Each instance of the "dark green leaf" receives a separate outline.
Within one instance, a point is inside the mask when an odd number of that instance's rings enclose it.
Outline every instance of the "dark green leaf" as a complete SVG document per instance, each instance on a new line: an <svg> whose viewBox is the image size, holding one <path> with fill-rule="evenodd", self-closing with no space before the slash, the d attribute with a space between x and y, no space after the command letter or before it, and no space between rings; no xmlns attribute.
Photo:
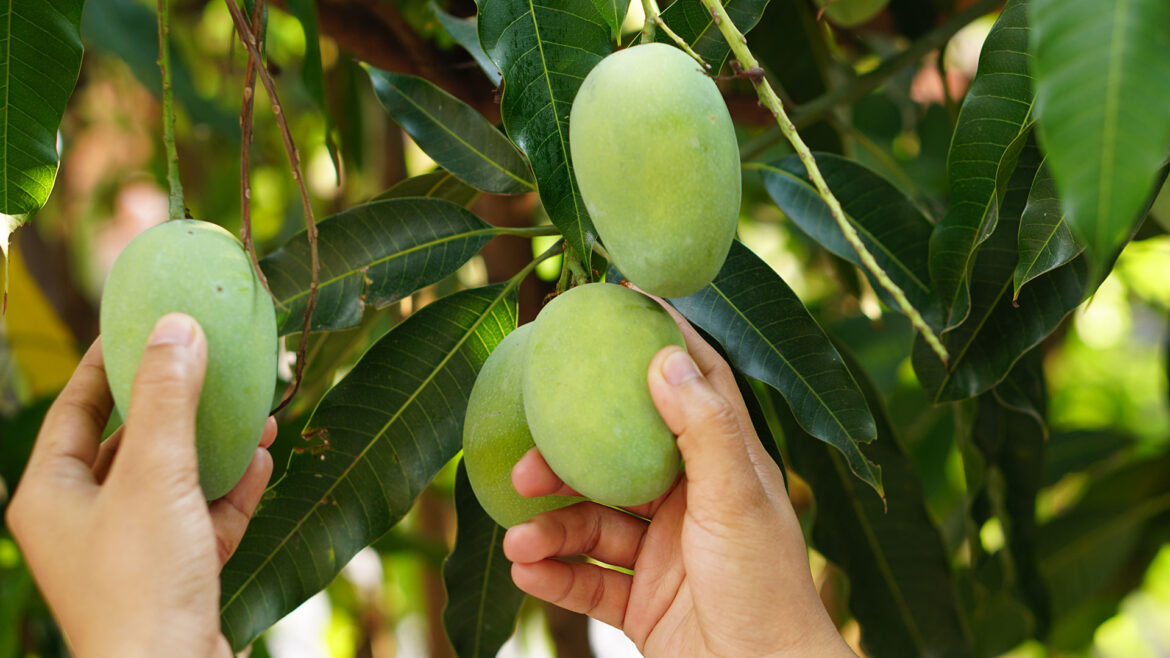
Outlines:
<svg viewBox="0 0 1170 658"><path fill-rule="evenodd" d="M542 4L529 0L482 0L478 16L480 40L485 50L504 74L504 87L501 111L505 128L511 138L529 158L537 180L541 199L552 223L562 231L571 247L588 260L596 233L577 188L570 162L568 119L574 97L585 76L613 47L608 27L591 0L559 0Z"/></svg>
<svg viewBox="0 0 1170 658"><path fill-rule="evenodd" d="M938 223L930 242L930 269L945 311L949 314L948 327L961 323L970 309L969 280L979 245L991 235L996 226L999 206L1005 196L1002 187L1015 165L1015 158L1023 144L1021 137L1027 132L1033 99L1028 48L1027 0L1010 0L984 43L976 76L961 109L948 158L948 174L950 179L949 210Z"/></svg>
<svg viewBox="0 0 1170 658"><path fill-rule="evenodd" d="M334 140L332 133L334 126L332 116L327 105L324 73L322 64L316 3L312 0L287 0L288 9L301 25L305 41L305 54L302 66L301 77L306 90L320 112L325 124L324 141L331 158L336 176L340 179L340 162L337 145Z"/></svg>
<svg viewBox="0 0 1170 658"><path fill-rule="evenodd" d="M776 388L790 404L797 420L808 432L840 451L857 477L882 493L881 471L863 457L858 445L872 440L876 435L874 419L861 392L837 350L791 289L773 270L739 241L733 243L725 264L710 285L691 296L670 300L681 313L717 340L726 351L730 361L740 372Z"/></svg>
<svg viewBox="0 0 1170 658"><path fill-rule="evenodd" d="M467 209L478 196L479 192L461 181L446 170L438 170L403 180L392 187L373 198L370 202L392 199L414 197L422 197L444 199Z"/></svg>
<svg viewBox="0 0 1170 658"><path fill-rule="evenodd" d="M80 71L83 49L79 32L83 0L26 1L8 2L6 10L0 10L0 124L0 177L0 213L12 216L26 215L38 209L45 203L53 186L58 166L57 131ZM8 231L0 237L6 247Z"/></svg>
<svg viewBox="0 0 1170 658"><path fill-rule="evenodd" d="M480 44L477 26L477 22L475 17L464 19L456 17L435 6L434 10L439 20L452 38L471 55L493 84L498 86L503 78L499 69L486 54Z"/></svg>
<svg viewBox="0 0 1170 658"><path fill-rule="evenodd" d="M1035 28L1033 47L1036 82L1036 115L1042 144L1073 233L1086 248L1095 280L1100 278L1142 218L1138 213L1155 187L1155 175L1170 150L1170 121L1165 112L1170 100L1170 4L1164 0L1033 0L1030 15Z"/></svg>
<svg viewBox="0 0 1170 658"><path fill-rule="evenodd" d="M1052 434L1046 447L1045 475L1044 486L1054 485L1066 475L1092 469L1130 451L1138 443L1135 437L1122 431L1112 430L1079 430Z"/></svg>
<svg viewBox="0 0 1170 658"><path fill-rule="evenodd" d="M662 12L661 18L711 66L711 70L716 72L720 69L730 50L712 15L699 0L677 0ZM722 0L723 5L736 27L745 35L756 25L770 0ZM669 36L664 34L659 30L656 34L656 41L668 43L673 43Z"/></svg>
<svg viewBox="0 0 1170 658"><path fill-rule="evenodd" d="M516 194L533 191L535 186L523 157L502 133L471 107L424 79L407 75L386 72L366 65L372 84L380 103L394 119L434 161L468 184L487 192L502 194Z"/></svg>
<svg viewBox="0 0 1170 658"><path fill-rule="evenodd" d="M223 632L237 651L314 593L326 586L354 554L398 523L437 471L460 450L463 413L476 374L495 345L516 325L515 285L500 284L456 293L425 306L379 340L344 379L323 398L307 424L304 435L315 441L291 457L286 474L265 496L236 553L222 570L221 620Z"/></svg>
<svg viewBox="0 0 1170 658"><path fill-rule="evenodd" d="M451 202L439 199L402 198L373 202L351 208L318 223L318 244L320 263L318 297L312 324L313 330L333 330L356 326L366 305L381 308L454 272L475 254L498 231L474 215ZM278 330L281 335L301 331L310 282L310 257L306 234L302 231L294 236L282 247L262 260L261 264L278 305Z"/></svg>
<svg viewBox="0 0 1170 658"><path fill-rule="evenodd" d="M845 571L850 581L849 608L861 626L862 646L874 658L912 656L970 656L970 641L960 616L955 584L941 536L929 514L919 477L888 421L881 398L851 354L844 354L847 363L856 374L870 408L876 412L877 440L861 448L865 456L881 468L886 486L885 500L855 483L840 455L806 433L783 403L774 405L784 430L787 453L793 469L812 487L817 511L812 531L813 546Z"/></svg>
<svg viewBox="0 0 1170 658"><path fill-rule="evenodd" d="M863 166L840 156L818 152L816 159L827 184L840 201L849 221L878 264L903 291L913 306L929 321L939 321L939 304L931 288L928 261L928 246L933 226L916 205L885 179ZM794 155L769 165L750 165L759 169L765 186L773 200L803 231L831 252L857 265L862 266L860 258L838 227L807 175L799 158ZM897 304L871 276L871 284L891 308L898 309Z"/></svg>
<svg viewBox="0 0 1170 658"><path fill-rule="evenodd" d="M628 10L630 0L592 0L597 9L611 29L612 38L617 39L620 35L621 27Z"/></svg>
<svg viewBox="0 0 1170 658"><path fill-rule="evenodd" d="M518 613L525 596L514 584L511 578L511 563L503 556L503 538L505 530L489 517L479 504L471 488L464 465L460 463L455 478L455 501L458 525L455 547L443 566L443 577L448 599L442 620L448 636L459 658L493 658L513 631Z"/></svg>
<svg viewBox="0 0 1170 658"><path fill-rule="evenodd" d="M990 389L1007 375L1017 360L1056 328L1062 319L1078 305L1087 291L1085 263L1082 257L1039 277L1023 289L1017 303L1012 300L1013 273L1018 260L1017 241L1019 222L1040 157L1034 146L1029 145L1019 155L1019 164L1008 186L996 230L979 251L971 275L971 308L966 321L943 335L942 340L952 358L946 368L920 338L916 339L913 358L914 367L920 381L935 403L972 397Z"/></svg>
<svg viewBox="0 0 1170 658"><path fill-rule="evenodd" d="M1074 238L1065 219L1052 176L1046 163L1042 163L1033 181L1026 206L1022 214L1018 240L1019 260L1014 275L1014 299L1018 299L1020 288L1036 277L1070 261L1084 249Z"/></svg>

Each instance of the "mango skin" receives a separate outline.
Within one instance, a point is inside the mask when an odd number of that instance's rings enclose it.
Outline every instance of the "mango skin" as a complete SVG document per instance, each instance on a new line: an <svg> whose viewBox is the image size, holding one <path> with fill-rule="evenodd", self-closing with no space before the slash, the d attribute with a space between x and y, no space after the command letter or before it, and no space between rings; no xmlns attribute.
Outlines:
<svg viewBox="0 0 1170 658"><path fill-rule="evenodd" d="M570 117L570 155L583 201L614 263L628 279L646 292L665 297L682 297L700 290L714 278L725 260L736 229L741 199L740 155L731 118L716 85L690 56L667 44L652 43L630 47L605 57L586 77L573 102Z"/></svg>
<svg viewBox="0 0 1170 658"><path fill-rule="evenodd" d="M890 0L817 0L818 7L822 7L824 14L832 23L845 28L852 28L860 26L875 18L888 4Z"/></svg>
<svg viewBox="0 0 1170 658"><path fill-rule="evenodd" d="M231 490L242 477L258 444L272 403L276 381L277 344L274 304L254 273L248 256L234 236L217 225L197 220L172 220L142 232L126 247L115 262L103 291L100 313L102 346L107 376L116 406L123 418L127 418L134 376L151 330L158 319L169 312L183 312L193 317L201 326L207 338L207 369L196 417L196 444L200 482L207 500L217 499Z"/></svg>
<svg viewBox="0 0 1170 658"><path fill-rule="evenodd" d="M473 491L484 510L501 526L509 528L542 513L580 502L582 498L553 495L528 499L518 494L512 485L511 471L515 464L534 444L526 421L522 392L522 381L528 336L534 325L530 323L513 330L494 350L482 367L470 394L463 430L463 459Z"/></svg>
<svg viewBox="0 0 1170 658"><path fill-rule="evenodd" d="M674 437L652 403L647 382L649 364L655 354L666 345L686 346L682 334L669 314L650 298L618 285L595 283L576 287L555 298L540 312L528 341L527 362L523 377L525 411L534 441L553 471L581 495L610 506L630 506L649 502L669 490L679 471L680 458Z"/></svg>

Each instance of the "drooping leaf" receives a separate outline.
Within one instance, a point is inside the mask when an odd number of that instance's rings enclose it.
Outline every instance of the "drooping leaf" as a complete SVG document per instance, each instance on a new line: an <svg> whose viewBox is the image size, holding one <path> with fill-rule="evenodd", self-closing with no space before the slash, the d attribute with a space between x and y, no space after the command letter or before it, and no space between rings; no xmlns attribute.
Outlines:
<svg viewBox="0 0 1170 658"><path fill-rule="evenodd" d="M288 0L288 9L301 25L305 41L305 51L301 74L302 82L324 120L324 142L329 153L338 180L340 180L340 161L338 147L333 137L334 122L327 103L324 74L320 46L316 3L312 0Z"/></svg>
<svg viewBox="0 0 1170 658"><path fill-rule="evenodd" d="M1057 193L1054 180L1046 163L1042 163L1035 176L1026 206L1022 214L1018 240L1019 260L1014 275L1014 299L1018 299L1020 288L1036 277L1070 261L1083 251L1083 247L1077 242L1070 230Z"/></svg>
<svg viewBox="0 0 1170 658"><path fill-rule="evenodd" d="M812 531L812 543L819 552L844 570L850 581L849 608L861 626L862 644L868 655L879 658L889 656L970 656L972 644L960 616L955 584L942 538L929 513L919 476L889 422L881 398L852 356L844 352L846 362L856 375L870 407L876 414L877 439L861 448L865 456L881 468L886 486L885 500L857 484L840 455L806 433L783 403L774 405L784 431L790 465L812 487L817 511Z"/></svg>
<svg viewBox="0 0 1170 658"><path fill-rule="evenodd" d="M682 314L717 340L726 351L732 366L747 376L764 382L780 391L791 407L797 420L806 431L840 451L855 474L878 492L882 492L882 473L862 455L858 445L871 441L876 435L874 419L861 392L837 350L798 298L778 274L740 242L734 242L724 265L711 284L691 296L670 300Z"/></svg>
<svg viewBox="0 0 1170 658"><path fill-rule="evenodd" d="M472 108L426 80L418 77L386 72L366 65L372 85L381 104L394 119L434 161L468 184L487 192L502 194L516 194L533 191L535 187L526 162L506 136Z"/></svg>
<svg viewBox="0 0 1170 658"><path fill-rule="evenodd" d="M46 201L53 186L58 166L57 131L79 75L83 52L79 29L83 0L55 0L51 2L9 2L0 14L0 132L0 214L14 217L28 214L40 208ZM7 246L7 231L2 242Z"/></svg>
<svg viewBox="0 0 1170 658"><path fill-rule="evenodd" d="M611 29L612 38L616 39L620 36L621 26L628 11L630 0L592 0L597 9Z"/></svg>
<svg viewBox="0 0 1170 658"><path fill-rule="evenodd" d="M399 521L437 471L460 450L462 417L476 374L495 345L516 325L515 285L499 284L460 292L428 304L380 339L339 384L323 398L307 424L304 435L315 441L291 457L285 476L267 493L238 550L222 570L221 622L224 633L236 651L331 581L351 557Z"/></svg>
<svg viewBox="0 0 1170 658"><path fill-rule="evenodd" d="M1028 0L1010 0L984 42L976 76L961 108L948 157L949 194L950 208L936 226L930 242L930 270L948 318L947 327L955 326L963 321L970 309L969 280L979 247L994 231L1004 193L1002 186L1008 180L1023 142L1021 138L1027 130L1033 102L1032 82L1029 70L1027 8Z"/></svg>
<svg viewBox="0 0 1170 658"><path fill-rule="evenodd" d="M1044 486L1052 486L1067 475L1092 469L1129 452L1137 443L1137 438L1123 431L1111 430L1078 430L1067 432L1054 432L1047 443L1044 476Z"/></svg>
<svg viewBox="0 0 1170 658"><path fill-rule="evenodd" d="M320 264L317 304L313 316L312 330L331 330L357 326L366 305L381 308L456 271L497 233L495 229L461 207L443 199L401 198L373 202L353 207L318 223L318 245ZM260 262L277 303L279 333L283 335L301 330L308 297L311 274L309 249L306 234L303 230Z"/></svg>
<svg viewBox="0 0 1170 658"><path fill-rule="evenodd" d="M473 17L464 19L456 17L444 11L436 6L432 5L437 17L450 36L474 58L477 63L494 85L498 86L502 79L502 74L499 69L486 54L480 44L477 26L477 19Z"/></svg>
<svg viewBox="0 0 1170 658"><path fill-rule="evenodd" d="M712 72L717 72L722 66L730 50L712 15L699 0L677 0L662 12L661 18L709 64ZM770 0L722 0L723 5L736 27L745 35L756 25ZM656 41L668 43L674 42L660 30L656 34Z"/></svg>
<svg viewBox="0 0 1170 658"><path fill-rule="evenodd" d="M1082 257L1035 279L1023 289L1017 302L1012 301L1012 280L1018 258L1017 245L1020 218L1040 157L1036 148L1031 144L1019 154L1019 163L1006 191L996 230L979 251L971 275L971 309L965 321L941 337L952 358L945 367L920 338L915 341L913 364L919 379L933 402L938 403L972 397L992 388L1008 374L1017 360L1056 328L1060 321L1080 303L1087 291L1087 271Z"/></svg>
<svg viewBox="0 0 1170 658"><path fill-rule="evenodd" d="M459 658L494 658L512 633L525 595L511 580L511 563L503 556L503 538L505 531L483 510L472 491L464 465L460 463L455 478L455 501L458 523L455 547L444 563L442 572L447 596L447 604L443 613L443 622L448 637Z"/></svg>
<svg viewBox="0 0 1170 658"><path fill-rule="evenodd" d="M422 197L444 199L467 209L478 196L479 192L461 181L449 172L442 169L438 170L405 179L373 198L370 202L392 199L414 197Z"/></svg>
<svg viewBox="0 0 1170 658"><path fill-rule="evenodd" d="M1162 0L1033 0L1030 14L1034 27L1034 70L1036 78L1036 114L1040 137L1072 230L1086 250L1096 281L1142 219L1137 214L1155 188L1155 176L1170 151L1170 120L1165 111L1170 102L1170 4Z"/></svg>
<svg viewBox="0 0 1170 658"><path fill-rule="evenodd" d="M570 161L568 120L572 102L580 85L590 69L613 49L609 28L591 0L560 0L542 3L531 0L483 0L479 6L478 23L480 40L485 50L504 74L504 87L501 110L504 125L510 137L528 157L536 177L541 199L552 223L561 230L569 244L585 259L589 260L596 233L577 188Z"/></svg>
<svg viewBox="0 0 1170 658"><path fill-rule="evenodd" d="M841 203L846 216L864 244L893 282L901 288L913 306L930 322L940 320L939 303L931 287L928 260L929 242L933 226L918 207L888 181L862 165L837 155L818 152L815 157L827 184ZM750 165L760 170L765 187L778 207L807 234L831 252L859 266L862 262L855 249L849 244L809 179L799 158L794 155L768 165ZM891 308L897 309L898 305L870 275L871 284Z"/></svg>

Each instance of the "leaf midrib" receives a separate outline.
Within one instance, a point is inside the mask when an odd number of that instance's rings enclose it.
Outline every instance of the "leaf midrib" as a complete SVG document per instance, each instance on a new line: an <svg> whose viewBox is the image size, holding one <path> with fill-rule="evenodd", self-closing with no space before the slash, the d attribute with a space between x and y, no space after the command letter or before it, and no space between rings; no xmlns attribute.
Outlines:
<svg viewBox="0 0 1170 658"><path fill-rule="evenodd" d="M1105 245L1109 244L1107 237L1109 223L1104 219L1110 217L1108 207L1111 203L1113 194L1112 177L1116 154L1116 145L1117 123L1120 119L1117 105L1120 99L1122 53L1125 22L1122 17L1126 12L1130 0L1115 0L1113 16L1114 21L1109 52L1109 66L1103 110L1102 151L1100 172L1098 180L1099 193L1096 217L1096 232L1097 244Z"/></svg>
<svg viewBox="0 0 1170 658"><path fill-rule="evenodd" d="M3 171L3 186L0 192L6 206L11 205L11 199L9 199L9 190L10 182L8 172L10 161L8 127L10 120L10 100L13 74L11 53L12 35L11 27L14 12L13 7L14 0L9 0L5 16L6 25L5 30L5 46L4 59L7 64L5 73L3 107L3 160L0 167Z"/></svg>

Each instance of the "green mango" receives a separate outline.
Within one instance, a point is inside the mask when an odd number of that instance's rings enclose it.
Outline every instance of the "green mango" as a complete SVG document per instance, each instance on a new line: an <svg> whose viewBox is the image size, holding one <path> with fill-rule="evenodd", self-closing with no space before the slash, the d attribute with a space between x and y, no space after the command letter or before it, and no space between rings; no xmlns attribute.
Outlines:
<svg viewBox="0 0 1170 658"><path fill-rule="evenodd" d="M614 506L630 506L652 501L670 488L679 471L680 458L674 437L652 403L647 382L649 363L658 351L668 345L686 346L682 334L671 316L651 298L619 285L597 283L578 286L556 297L540 312L528 341L527 361L523 376L524 406L533 439L553 471L580 494L601 503Z"/></svg>
<svg viewBox="0 0 1170 658"><path fill-rule="evenodd" d="M534 325L530 323L514 330L497 346L482 367L470 394L463 429L463 459L473 491L484 510L501 526L508 528L523 522L538 514L580 502L581 498L552 495L536 498L527 498L519 495L512 486L511 471L516 463L534 444L526 421L522 393L522 377L529 333Z"/></svg>
<svg viewBox="0 0 1170 658"><path fill-rule="evenodd" d="M738 145L729 112L715 84L686 53L670 45L652 43L624 49L606 57L588 73L573 102L569 124L571 159L582 200L614 263L628 279L646 292L665 297L682 297L700 290L714 278L725 260L736 229L741 199L741 177Z"/></svg>
<svg viewBox="0 0 1170 658"><path fill-rule="evenodd" d="M272 300L254 273L249 256L235 237L217 225L197 220L172 220L142 232L123 250L113 266L103 292L100 311L102 347L109 384L119 413L127 419L135 373L149 336L157 320L169 312L181 312L190 315L200 324L207 338L207 369L196 417L196 443L200 483L209 501L228 493L242 477L261 438L274 395L277 364L277 342L275 313Z"/></svg>
<svg viewBox="0 0 1170 658"><path fill-rule="evenodd" d="M888 4L890 0L816 0L818 7L823 8L824 15L834 24L845 28L852 28L860 26L875 18Z"/></svg>

